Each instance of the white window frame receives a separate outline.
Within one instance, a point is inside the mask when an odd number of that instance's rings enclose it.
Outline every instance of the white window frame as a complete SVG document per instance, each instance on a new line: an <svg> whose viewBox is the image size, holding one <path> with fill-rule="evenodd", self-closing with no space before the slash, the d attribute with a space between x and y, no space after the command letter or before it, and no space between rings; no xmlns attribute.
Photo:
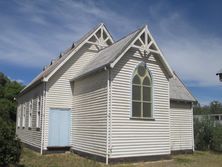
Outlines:
<svg viewBox="0 0 222 167"><path fill-rule="evenodd" d="M24 129L25 126L25 124L26 120L25 122L26 116L26 103L23 103L22 117L22 126Z"/></svg>
<svg viewBox="0 0 222 167"><path fill-rule="evenodd" d="M130 93L131 97L131 102L130 117L131 119L135 119L150 120L155 120L154 115L154 84L153 75L151 71L150 71L146 62L142 61L140 62L134 67L131 77L131 93L130 91L131 95ZM151 80L151 92L152 90L151 95L151 117L134 117L133 114L133 99L132 95L133 87L133 83L134 73L135 71L141 63L144 63L146 66L146 68L149 74L150 74Z"/></svg>
<svg viewBox="0 0 222 167"><path fill-rule="evenodd" d="M36 128L40 128L40 123L41 109L41 96L38 96L37 99L37 104L36 117Z"/></svg>
<svg viewBox="0 0 222 167"><path fill-rule="evenodd" d="M21 105L18 105L17 112L17 127L20 127L21 123Z"/></svg>
<svg viewBox="0 0 222 167"><path fill-rule="evenodd" d="M32 126L32 120L33 106L33 100L31 99L28 104L29 105L28 108L28 112L29 114L28 119L29 117L28 122L28 127L31 128Z"/></svg>

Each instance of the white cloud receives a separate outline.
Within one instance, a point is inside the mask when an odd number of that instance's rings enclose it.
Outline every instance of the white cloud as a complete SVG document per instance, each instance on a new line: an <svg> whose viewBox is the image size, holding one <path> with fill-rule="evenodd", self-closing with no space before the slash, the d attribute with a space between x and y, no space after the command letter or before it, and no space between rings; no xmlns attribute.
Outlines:
<svg viewBox="0 0 222 167"><path fill-rule="evenodd" d="M222 68L222 44L222 39L216 36L209 32L208 34L204 33L197 29L181 14L176 11L172 11L170 14L166 14L163 16L160 15L162 8L168 6L165 4L159 4L156 6L152 6L152 10L150 10L151 15L157 20L154 25L153 29L158 39L158 42L172 68L188 83L188 86L213 86L221 84L218 80L216 73L218 70Z"/></svg>
<svg viewBox="0 0 222 167"><path fill-rule="evenodd" d="M15 81L21 84L24 84L26 82L24 80L20 79L15 79L8 76L7 76L11 81Z"/></svg>
<svg viewBox="0 0 222 167"><path fill-rule="evenodd" d="M165 40L162 44L162 48L163 48L166 54L169 61L175 70L177 70L183 78L185 80L190 82L190 86L209 86L216 85L220 84L216 75L216 72L221 68L222 64L222 58L221 53L222 47L220 44L222 41L213 37L203 37L201 36L197 37L189 36L185 38L178 37L174 39Z"/></svg>
<svg viewBox="0 0 222 167"><path fill-rule="evenodd" d="M106 8L104 9L98 7L95 2L91 1L87 2L73 1L69 1L56 1L50 4L50 1L16 1L17 7L15 12L18 15L17 20L15 16L8 17L4 15L0 16L0 20L4 20L4 25L1 25L3 31L0 32L0 61L15 63L22 66L35 67L41 68L41 67L50 62L50 60L58 55L72 44L72 42L77 40L94 26L103 20L115 26L121 26L121 32L125 28L131 28L129 19L122 17L111 10Z"/></svg>
<svg viewBox="0 0 222 167"><path fill-rule="evenodd" d="M114 9L107 8L103 1L69 1L16 1L17 5L17 11L18 17L12 19L7 16L0 15L0 18L4 24L0 25L1 30L0 35L0 61L12 62L23 66L36 67L40 68L49 62L53 58L72 44L72 42L78 39L91 28L100 22L108 23L108 28L113 29L112 33L117 36L126 34L140 26L141 22L145 20L152 20L152 22L148 22L149 25L165 55L168 61L176 72L191 86L211 86L220 84L215 74L222 66L222 58L221 54L222 46L222 39L216 37L211 34L202 34L201 30L197 30L180 12L171 10L167 14L165 10L171 8L166 3L162 1L156 5L150 4L148 8L149 15L144 15L144 18L130 17L125 16Z"/></svg>
<svg viewBox="0 0 222 167"><path fill-rule="evenodd" d="M26 82L23 81L25 80L19 79L14 80L17 81L17 82L22 84Z"/></svg>

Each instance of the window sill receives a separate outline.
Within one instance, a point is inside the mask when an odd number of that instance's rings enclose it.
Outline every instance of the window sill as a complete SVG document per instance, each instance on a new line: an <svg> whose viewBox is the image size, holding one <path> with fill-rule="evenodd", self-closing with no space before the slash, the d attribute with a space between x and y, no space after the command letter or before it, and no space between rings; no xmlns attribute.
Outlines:
<svg viewBox="0 0 222 167"><path fill-rule="evenodd" d="M131 120L138 120L151 121L155 121L155 118L151 117L147 118L135 117L130 117Z"/></svg>

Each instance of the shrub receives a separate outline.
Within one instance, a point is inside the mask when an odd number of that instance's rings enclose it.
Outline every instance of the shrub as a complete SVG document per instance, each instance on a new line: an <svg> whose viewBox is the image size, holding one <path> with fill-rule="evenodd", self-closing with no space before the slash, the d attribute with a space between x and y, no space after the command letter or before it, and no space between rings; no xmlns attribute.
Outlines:
<svg viewBox="0 0 222 167"><path fill-rule="evenodd" d="M21 153L21 146L20 141L16 138L15 133L15 128L13 124L12 123L8 123L2 119L0 117L0 166L6 166L9 164L15 164L19 162L19 160Z"/></svg>
<svg viewBox="0 0 222 167"><path fill-rule="evenodd" d="M221 153L222 149L222 126L218 124L214 127L212 134L212 147L211 145L212 150L216 151L220 151Z"/></svg>
<svg viewBox="0 0 222 167"><path fill-rule="evenodd" d="M213 125L213 121L206 117L207 118L201 119L203 120L194 119L194 127L195 149L200 150L206 150L210 149L212 141L213 130L214 126Z"/></svg>

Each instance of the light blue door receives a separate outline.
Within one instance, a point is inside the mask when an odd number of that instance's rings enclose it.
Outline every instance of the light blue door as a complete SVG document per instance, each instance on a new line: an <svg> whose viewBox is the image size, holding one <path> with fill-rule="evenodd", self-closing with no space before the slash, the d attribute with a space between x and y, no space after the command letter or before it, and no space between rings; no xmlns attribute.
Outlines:
<svg viewBox="0 0 222 167"><path fill-rule="evenodd" d="M49 114L49 133L48 146L57 146L61 147L65 146L69 146L70 136L70 131L71 119L70 110L68 109L50 109Z"/></svg>

